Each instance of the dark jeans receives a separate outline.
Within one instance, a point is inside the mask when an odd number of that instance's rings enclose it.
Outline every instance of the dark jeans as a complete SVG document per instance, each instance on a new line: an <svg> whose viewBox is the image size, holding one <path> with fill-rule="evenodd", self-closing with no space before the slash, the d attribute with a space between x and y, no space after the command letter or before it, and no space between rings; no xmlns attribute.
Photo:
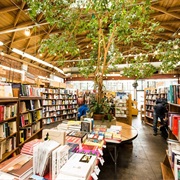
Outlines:
<svg viewBox="0 0 180 180"><path fill-rule="evenodd" d="M161 125L165 124L164 123L164 119L163 121L164 117L163 119L162 115L159 115L155 113L153 113L153 127L154 133L157 133L158 128L157 130L158 118L159 118L161 122Z"/></svg>

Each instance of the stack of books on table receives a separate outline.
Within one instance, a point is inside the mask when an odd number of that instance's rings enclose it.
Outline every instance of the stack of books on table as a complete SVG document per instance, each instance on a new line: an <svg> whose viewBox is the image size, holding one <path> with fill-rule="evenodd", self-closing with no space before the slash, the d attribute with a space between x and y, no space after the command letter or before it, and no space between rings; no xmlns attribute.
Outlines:
<svg viewBox="0 0 180 180"><path fill-rule="evenodd" d="M105 141L108 142L116 143L120 143L122 139L121 137L121 133L122 127L120 126L111 125L111 127L106 129L108 130L105 132Z"/></svg>
<svg viewBox="0 0 180 180"><path fill-rule="evenodd" d="M90 179L91 176L97 163L97 157L95 156L83 154L77 153L76 153L71 156L71 157L64 165L60 170L60 172L57 177L56 180L61 180L59 179L68 180L68 179L75 180L86 180Z"/></svg>
<svg viewBox="0 0 180 180"><path fill-rule="evenodd" d="M42 139L35 139L33 140L28 142L24 144L21 150L21 153L24 154L32 155L33 157L33 147L34 147L41 142L42 142Z"/></svg>
<svg viewBox="0 0 180 180"><path fill-rule="evenodd" d="M0 179L5 180L16 180L14 179L23 180L28 179L33 173L33 157L29 155L24 154L20 154L7 160L2 163L1 162L0 169Z"/></svg>
<svg viewBox="0 0 180 180"><path fill-rule="evenodd" d="M87 133L82 131L70 131L66 136L66 143L71 143L80 144L84 142L87 138Z"/></svg>

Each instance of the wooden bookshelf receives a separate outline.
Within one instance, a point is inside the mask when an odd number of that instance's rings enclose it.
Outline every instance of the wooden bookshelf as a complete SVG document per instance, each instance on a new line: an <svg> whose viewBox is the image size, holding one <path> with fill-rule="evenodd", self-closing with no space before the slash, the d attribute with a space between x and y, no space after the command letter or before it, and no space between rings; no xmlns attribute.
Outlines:
<svg viewBox="0 0 180 180"><path fill-rule="evenodd" d="M115 116L118 121L131 125L132 123L132 105L131 94L127 93L124 93L124 98L120 99L121 98L116 98L115 103Z"/></svg>
<svg viewBox="0 0 180 180"><path fill-rule="evenodd" d="M17 123L18 115L18 98L6 97L8 98L0 98L0 139L0 162L4 161L6 159L11 156L18 151L18 127Z"/></svg>
<svg viewBox="0 0 180 180"><path fill-rule="evenodd" d="M168 151L166 151L166 154L164 160L161 164L161 168L163 177L164 180L171 179L175 179L174 170L172 167L172 163L171 159L168 155ZM169 113L173 113L174 111L174 113L179 112L180 115L180 105L178 104L170 103L168 104L169 106ZM168 134L168 138L170 139L177 140L179 141L178 136L174 134L173 133L171 128L169 124ZM169 120L170 122L170 119Z"/></svg>
<svg viewBox="0 0 180 180"><path fill-rule="evenodd" d="M145 123L151 126L153 126L153 119L154 105L156 104L156 100L158 97L162 97L167 98L167 94L168 88L166 87L162 88L146 88L144 91L144 113L145 117L144 119Z"/></svg>
<svg viewBox="0 0 180 180"><path fill-rule="evenodd" d="M57 88L56 89L52 89L48 88L50 89L45 89L42 93L42 97L43 115L43 123L44 125L49 124L56 122L60 122L64 120L73 120L77 119L77 102L76 93L72 90L61 89Z"/></svg>

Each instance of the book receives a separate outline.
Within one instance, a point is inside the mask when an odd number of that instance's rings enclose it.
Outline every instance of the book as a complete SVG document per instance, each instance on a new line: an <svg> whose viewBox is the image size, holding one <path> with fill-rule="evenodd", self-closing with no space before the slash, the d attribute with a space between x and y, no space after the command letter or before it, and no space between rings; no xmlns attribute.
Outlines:
<svg viewBox="0 0 180 180"><path fill-rule="evenodd" d="M60 170L67 161L69 156L68 157L69 151L69 146L67 145L64 145L60 146L54 150L52 152L52 179L55 179L59 173Z"/></svg>
<svg viewBox="0 0 180 180"><path fill-rule="evenodd" d="M32 173L33 164L33 160L32 156L23 154L21 154L15 158L10 162L2 168L0 169L1 171L12 175L18 177L18 179L27 179Z"/></svg>
<svg viewBox="0 0 180 180"><path fill-rule="evenodd" d="M175 180L179 180L180 178L180 155L175 155L174 160L174 174Z"/></svg>
<svg viewBox="0 0 180 180"><path fill-rule="evenodd" d="M60 145L60 144L55 141L51 140L46 140L48 141L41 142L34 147L33 150L33 174L37 174L41 176L43 176L49 173L50 169L48 169L52 166L50 166L52 151Z"/></svg>
<svg viewBox="0 0 180 180"><path fill-rule="evenodd" d="M79 131L73 131L69 132L66 136L67 137L75 137L80 139L82 143L83 142L87 139L87 132Z"/></svg>
<svg viewBox="0 0 180 180"><path fill-rule="evenodd" d="M89 179L88 178L94 169L95 166L97 162L97 157L95 156L88 155L76 153L71 156L71 157L64 165L60 170L60 174L76 177L87 179Z"/></svg>
<svg viewBox="0 0 180 180"><path fill-rule="evenodd" d="M92 125L90 121L81 121L81 131L86 132L91 132L92 130Z"/></svg>
<svg viewBox="0 0 180 180"><path fill-rule="evenodd" d="M22 148L21 151L22 155L23 154L33 155L33 148L38 144L43 141L41 140L43 139L34 139L30 141L25 143Z"/></svg>
<svg viewBox="0 0 180 180"><path fill-rule="evenodd" d="M172 125L172 133L176 136L178 136L178 121L180 121L180 115L173 115L172 119L173 118L172 122L173 120Z"/></svg>
<svg viewBox="0 0 180 180"><path fill-rule="evenodd" d="M105 143L104 139L100 140L96 139L91 139L89 138L85 140L84 144L88 145L97 146L100 148L102 148Z"/></svg>

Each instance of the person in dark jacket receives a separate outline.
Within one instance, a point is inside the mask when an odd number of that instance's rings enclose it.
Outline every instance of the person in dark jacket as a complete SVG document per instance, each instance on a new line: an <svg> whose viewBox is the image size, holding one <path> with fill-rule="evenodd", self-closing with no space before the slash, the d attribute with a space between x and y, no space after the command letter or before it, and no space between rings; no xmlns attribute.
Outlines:
<svg viewBox="0 0 180 180"><path fill-rule="evenodd" d="M88 108L87 104L85 104L81 105L78 109L78 120L80 120L81 116L86 115L87 111L89 111L89 106Z"/></svg>
<svg viewBox="0 0 180 180"><path fill-rule="evenodd" d="M153 119L153 128L154 134L152 134L156 136L157 135L158 127L157 129L158 120L159 118L161 122L160 122L162 126L164 124L164 120L167 112L166 104L164 100L165 99L157 99L156 101L156 105L154 106Z"/></svg>

